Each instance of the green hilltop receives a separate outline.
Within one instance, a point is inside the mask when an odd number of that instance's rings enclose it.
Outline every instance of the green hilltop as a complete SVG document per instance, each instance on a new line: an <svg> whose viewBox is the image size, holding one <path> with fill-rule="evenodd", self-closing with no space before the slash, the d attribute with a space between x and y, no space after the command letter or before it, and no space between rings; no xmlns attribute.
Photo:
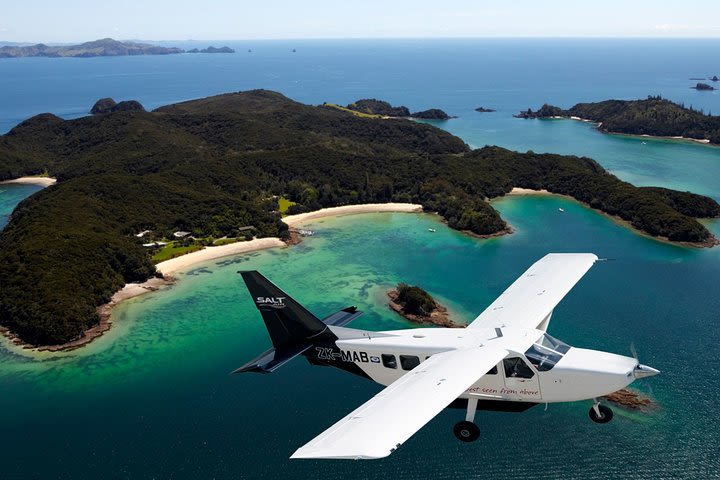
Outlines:
<svg viewBox="0 0 720 480"><path fill-rule="evenodd" d="M445 217L450 227L484 236L506 231L507 225L486 199L507 194L513 187L542 188L571 196L605 212L622 217L644 233L702 245L713 241L712 234L692 217L720 216L720 205L706 197L664 189L638 188L616 178L591 159L548 154L519 153L493 146L472 151L463 141L440 129L408 120L364 117L339 109L304 105L271 91L258 90L217 96L163 107L151 112L140 110L120 111L65 121L49 113L32 117L0 138L0 180L47 172L59 182L20 202L0 237L0 323L31 344L58 344L74 339L99 320L97 309L127 282L143 281L156 273L149 253L136 233L151 229L156 238L170 237L178 229L200 237L239 236L240 227L253 226L254 235L288 237L287 226L280 221L278 198L285 198L289 213L340 205L373 202L415 202Z"/></svg>

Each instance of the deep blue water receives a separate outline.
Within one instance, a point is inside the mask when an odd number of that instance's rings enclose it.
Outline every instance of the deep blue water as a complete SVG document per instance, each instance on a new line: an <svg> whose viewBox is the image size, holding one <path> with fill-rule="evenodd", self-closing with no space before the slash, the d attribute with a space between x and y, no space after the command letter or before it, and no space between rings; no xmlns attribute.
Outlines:
<svg viewBox="0 0 720 480"><path fill-rule="evenodd" d="M640 98L657 94L720 114L720 93L692 91L690 77L720 74L715 60L720 42L716 40L689 40L486 39L482 40L423 40L269 41L225 42L237 50L237 54L150 56L103 58L50 59L42 58L6 59L0 61L0 133L34 114L49 111L65 118L85 115L97 98L136 99L150 109L172 102L233 91L261 88L277 90L298 101L315 104L326 101L345 104L360 98L377 97L418 110L433 107L443 108L451 114L467 116L479 105L498 109L499 115L487 115L496 129L496 118L547 102L566 107L581 101L595 101L610 98Z"/></svg>
<svg viewBox="0 0 720 480"><path fill-rule="evenodd" d="M720 438L716 418L720 294L720 250L680 248L643 237L574 202L561 198L515 197L494 204L517 231L512 236L480 241L449 230L429 215L370 215L326 220L313 226L320 234L293 249L269 251L210 264L187 275L170 291L129 302L117 309L116 325L107 335L86 348L69 354L25 356L0 347L0 479L9 478L390 478L718 478ZM33 114L47 110L68 118L84 114L97 98L138 99L150 109L170 102L229 91L265 87L306 103L347 103L360 97L379 97L415 110L436 106L460 117L440 124L472 145L496 144L519 149L590 155L625 180L697 191L720 199L720 148L604 135L584 124L570 121L524 121L511 118L513 112L548 101L562 106L608 98L634 98L657 94L720 113L717 93L690 91L688 77L711 75L718 41L580 40L458 40L448 41L231 42L238 54L82 59L24 59L0 61L0 131ZM230 376L226 373L267 347L267 335L236 274L237 267L258 268L319 314L354 302L368 314L357 321L358 328L387 329L406 325L383 306L383 289L399 280L422 284L465 318L472 318L534 260L549 251L592 251L615 260L598 264L558 307L549 331L573 344L626 354L634 341L643 361L664 371L661 375L635 385L660 403L660 408L647 415L619 413L612 423L601 427L587 420L587 402L539 407L521 415L480 413L483 438L475 445L459 445L449 430L462 413L444 411L386 461L374 462L299 462L286 460L293 450L379 390L378 386L330 369L312 368L300 359L270 376ZM0 225L13 204L38 187L0 186ZM498 109L498 113L480 114L472 110L481 105ZM720 221L707 225L720 236Z"/></svg>

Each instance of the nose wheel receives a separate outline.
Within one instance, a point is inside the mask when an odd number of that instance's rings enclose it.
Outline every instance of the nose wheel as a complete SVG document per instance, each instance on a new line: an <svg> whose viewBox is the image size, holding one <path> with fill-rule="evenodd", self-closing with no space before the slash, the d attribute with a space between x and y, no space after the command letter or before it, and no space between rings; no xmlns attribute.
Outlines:
<svg viewBox="0 0 720 480"><path fill-rule="evenodd" d="M613 416L613 412L609 407L602 405L597 401L595 402L589 411L589 417L593 422L602 424L607 423L612 420Z"/></svg>
<svg viewBox="0 0 720 480"><path fill-rule="evenodd" d="M453 429L454 434L459 441L466 442L474 442L480 437L480 428L474 423L474 419L478 402L477 398L470 398L468 401L466 419L457 423Z"/></svg>

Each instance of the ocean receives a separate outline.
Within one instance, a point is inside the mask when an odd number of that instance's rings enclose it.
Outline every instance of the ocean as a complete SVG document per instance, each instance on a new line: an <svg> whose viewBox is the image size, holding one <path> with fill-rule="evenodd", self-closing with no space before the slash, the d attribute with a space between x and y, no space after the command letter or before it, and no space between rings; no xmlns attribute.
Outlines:
<svg viewBox="0 0 720 480"><path fill-rule="evenodd" d="M83 349L59 354L29 353L0 346L0 478L394 478L401 479L434 478L718 478L720 441L714 408L720 389L717 384L720 304L720 249L692 249L666 244L638 234L573 201L557 197L526 196L500 199L493 203L515 230L513 235L481 241L452 231L429 214L370 214L322 220L311 226L318 234L291 248L253 253L196 266L169 290L130 301L117 308L112 331ZM267 87L304 103L348 103L362 97L380 98L418 110L437 106L460 118L437 124L477 147L492 143L509 148L590 156L623 179L642 185L658 185L704 193L720 200L720 148L697 144L606 135L581 122L513 119L512 113L548 102L561 106L610 98L639 98L657 94L720 114L720 94L691 90L689 77L710 76L717 41L685 40L482 40L221 42L239 50L235 55L196 55L78 59L13 59L0 61L0 132L33 114L47 110L68 119L85 114L97 98L138 99L149 109L176 101L230 91ZM336 370L312 367L300 358L269 376L228 374L269 345L266 331L236 270L258 269L320 316L353 303L366 313L352 325L375 330L412 327L384 306L384 290L400 281L421 285L440 299L458 318L470 321L534 261L546 253L590 251L610 260L598 263L557 308L548 331L573 345L627 354L633 341L641 361L661 370L663 374L632 385L658 402L658 408L644 415L617 410L613 423L597 426L587 418L588 402L540 406L521 414L479 412L480 441L462 445L452 436L452 425L464 415L459 411L444 411L386 460L367 462L288 461L289 454L380 390L379 386ZM0 228L13 206L39 187L0 185ZM478 105L498 109L495 113L475 113ZM720 221L706 222L720 236Z"/></svg>

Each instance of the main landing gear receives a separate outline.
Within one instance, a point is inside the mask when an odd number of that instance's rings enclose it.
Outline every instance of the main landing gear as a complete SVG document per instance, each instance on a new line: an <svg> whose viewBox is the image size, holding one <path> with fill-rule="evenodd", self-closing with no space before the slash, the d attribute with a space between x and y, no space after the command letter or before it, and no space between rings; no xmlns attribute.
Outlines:
<svg viewBox="0 0 720 480"><path fill-rule="evenodd" d="M480 437L480 428L473 422L477 407L478 401L475 397L468 400L466 419L457 423L453 429L454 434L458 440L465 442L474 442Z"/></svg>
<svg viewBox="0 0 720 480"><path fill-rule="evenodd" d="M593 422L602 424L607 423L613 418L613 414L612 410L608 407L600 404L596 398L593 405L589 411L589 417Z"/></svg>

